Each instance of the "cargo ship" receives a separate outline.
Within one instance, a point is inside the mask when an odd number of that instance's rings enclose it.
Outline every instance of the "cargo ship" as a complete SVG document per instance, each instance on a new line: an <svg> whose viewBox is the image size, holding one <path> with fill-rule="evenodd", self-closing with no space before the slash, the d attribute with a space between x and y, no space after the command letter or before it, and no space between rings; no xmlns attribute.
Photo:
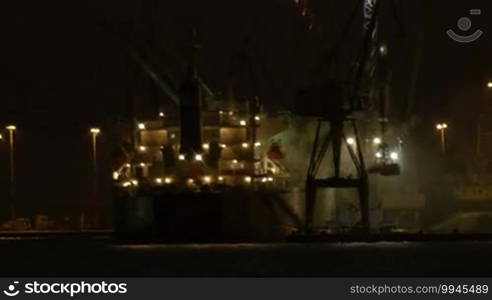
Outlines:
<svg viewBox="0 0 492 300"><path fill-rule="evenodd" d="M259 100L255 98L240 102L233 99L205 99L203 88L193 58L189 63L188 70L179 90L179 102L172 110L156 112L156 119L136 122L133 128L132 148L120 162L113 174L114 184L114 231L119 238L160 240L173 242L188 241L217 241L272 240L281 239L299 227L299 214L292 203L292 192L289 186L289 173L281 163L282 155L281 146L271 138L288 126L280 117L270 117L262 112ZM265 121L269 126L262 126Z"/></svg>

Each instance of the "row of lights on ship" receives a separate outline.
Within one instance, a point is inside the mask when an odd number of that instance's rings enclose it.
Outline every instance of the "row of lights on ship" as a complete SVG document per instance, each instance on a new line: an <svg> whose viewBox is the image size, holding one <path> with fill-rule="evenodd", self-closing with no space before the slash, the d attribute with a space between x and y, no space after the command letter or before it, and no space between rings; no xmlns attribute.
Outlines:
<svg viewBox="0 0 492 300"><path fill-rule="evenodd" d="M142 145L138 147L138 148L140 152L145 152L147 151L147 147ZM242 143L241 146L242 148L246 149L250 147L250 143ZM202 145L203 149L207 150L210 148L209 144L204 144ZM202 160L200 154L198 154L195 156L195 160L200 161ZM262 146L261 142L255 142L254 145L256 147L260 147ZM184 155L180 154L178 158L180 159L178 160L185 160ZM222 149L227 148L227 145L223 144L220 144L219 147L224 148Z"/></svg>
<svg viewBox="0 0 492 300"><path fill-rule="evenodd" d="M159 177L154 179L155 184L160 185L168 185L173 183L174 181L172 177L167 177L163 178ZM138 187L138 180L135 179L124 182L122 185L124 187ZM210 184L214 182L213 177L211 176L206 176L202 177L202 179L205 184ZM264 177L260 179L262 183L269 183L274 181L273 177ZM252 177L250 176L245 176L244 178L244 182L248 184L252 183L253 181ZM187 181L188 184L191 185L195 184L195 180L193 178L189 178ZM217 177L217 182L219 183L223 183L224 181L224 177L220 176Z"/></svg>
<svg viewBox="0 0 492 300"><path fill-rule="evenodd" d="M146 128L146 127L145 123L138 123L137 128L140 130L145 130ZM245 120L239 120L239 125L242 126L247 126L247 123L249 123ZM257 115L253 117L255 121L260 121L261 119L261 117ZM160 118L164 118L165 116L166 115L162 112L160 112L159 115ZM227 113L229 116L233 116L235 112L231 111ZM220 116L226 113L223 111L219 111Z"/></svg>
<svg viewBox="0 0 492 300"><path fill-rule="evenodd" d="M398 152L394 151L390 153L390 158L395 161L399 159L399 155ZM382 139L378 137L374 137L372 143L377 146L381 145L382 141ZM350 137L349 136L346 141L349 145L354 146L356 145L356 141L354 138ZM379 151L375 153L375 157L379 159L383 158L383 153L380 151Z"/></svg>

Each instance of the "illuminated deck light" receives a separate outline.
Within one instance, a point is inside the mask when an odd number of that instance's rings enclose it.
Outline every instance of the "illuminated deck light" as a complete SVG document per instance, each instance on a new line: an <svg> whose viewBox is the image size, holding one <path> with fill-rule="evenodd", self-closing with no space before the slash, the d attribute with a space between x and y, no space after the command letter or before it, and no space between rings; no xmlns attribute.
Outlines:
<svg viewBox="0 0 492 300"><path fill-rule="evenodd" d="M253 145L255 145L255 147L260 147L262 145L261 142L257 142Z"/></svg>
<svg viewBox="0 0 492 300"><path fill-rule="evenodd" d="M244 120L240 120L239 124L242 126L246 126L247 124L248 123Z"/></svg>
<svg viewBox="0 0 492 300"><path fill-rule="evenodd" d="M162 184L163 182L162 178L155 178L155 182L158 184Z"/></svg>
<svg viewBox="0 0 492 300"><path fill-rule="evenodd" d="M164 181L166 184L171 184L172 183L172 179L170 177L166 177Z"/></svg>
<svg viewBox="0 0 492 300"><path fill-rule="evenodd" d="M185 155L184 154L180 154L178 157L178 159L182 161L185 160Z"/></svg>
<svg viewBox="0 0 492 300"><path fill-rule="evenodd" d="M141 166L139 167L143 167L142 168L146 166L146 164L142 162L143 163L138 164Z"/></svg>
<svg viewBox="0 0 492 300"><path fill-rule="evenodd" d="M235 159L233 160L232 161L233 164L237 164L238 162L239 161Z"/></svg>
<svg viewBox="0 0 492 300"><path fill-rule="evenodd" d="M143 123L139 123L138 125L138 129L141 130L145 130L146 128L145 124Z"/></svg>
<svg viewBox="0 0 492 300"><path fill-rule="evenodd" d="M375 156L377 157L375 158L382 158L383 156L381 152L376 152Z"/></svg>
<svg viewBox="0 0 492 300"><path fill-rule="evenodd" d="M376 136L373 140L373 144L376 145L378 145L382 143L382 142L381 138L377 137Z"/></svg>
<svg viewBox="0 0 492 300"><path fill-rule="evenodd" d="M205 143L202 145L202 148L208 150L209 148L209 144Z"/></svg>
<svg viewBox="0 0 492 300"><path fill-rule="evenodd" d="M92 128L91 127L90 132L94 134L99 134L100 133L100 129L98 128Z"/></svg>
<svg viewBox="0 0 492 300"><path fill-rule="evenodd" d="M115 171L114 173L113 171L113 180L118 180L119 178L119 173Z"/></svg>
<svg viewBox="0 0 492 300"><path fill-rule="evenodd" d="M159 112L159 117L163 118L164 116L165 118L165 113L163 112Z"/></svg>
<svg viewBox="0 0 492 300"><path fill-rule="evenodd" d="M219 182L223 182L224 180L225 179L221 176L219 176L218 179Z"/></svg>
<svg viewBox="0 0 492 300"><path fill-rule="evenodd" d="M139 151L142 152L146 152L147 151L147 147L145 146L139 146Z"/></svg>
<svg viewBox="0 0 492 300"><path fill-rule="evenodd" d="M261 119L261 117L257 115L253 118L257 121L260 121Z"/></svg>
<svg viewBox="0 0 492 300"><path fill-rule="evenodd" d="M266 179L270 182L273 182L274 181L273 177L269 177Z"/></svg>
<svg viewBox="0 0 492 300"><path fill-rule="evenodd" d="M251 183L252 182L252 178L250 176L246 176L244 179L246 183Z"/></svg>
<svg viewBox="0 0 492 300"><path fill-rule="evenodd" d="M7 127L6 125L6 129L10 131L13 131L17 129L15 125L8 125Z"/></svg>
<svg viewBox="0 0 492 300"><path fill-rule="evenodd" d="M138 186L139 183L138 180L132 180L131 183L133 186Z"/></svg>
<svg viewBox="0 0 492 300"><path fill-rule="evenodd" d="M346 141L347 143L347 144L351 145L355 145L355 139L351 137L349 137L349 139L348 137Z"/></svg>
<svg viewBox="0 0 492 300"><path fill-rule="evenodd" d="M212 181L212 180L211 176L204 176L203 179L206 184L210 184Z"/></svg>
<svg viewBox="0 0 492 300"><path fill-rule="evenodd" d="M247 143L242 143L242 148L248 148L249 146L249 144Z"/></svg>
<svg viewBox="0 0 492 300"><path fill-rule="evenodd" d="M224 149L227 147L225 144L220 144L219 146Z"/></svg>
<svg viewBox="0 0 492 300"><path fill-rule="evenodd" d="M203 156L200 154L196 154L195 156L195 160L198 161L202 161L203 160Z"/></svg>
<svg viewBox="0 0 492 300"><path fill-rule="evenodd" d="M399 154L396 152L391 152L390 154L390 158L393 160L398 160L399 158Z"/></svg>
<svg viewBox="0 0 492 300"><path fill-rule="evenodd" d="M123 187L129 187L133 184L130 182L125 182L121 185L123 185Z"/></svg>

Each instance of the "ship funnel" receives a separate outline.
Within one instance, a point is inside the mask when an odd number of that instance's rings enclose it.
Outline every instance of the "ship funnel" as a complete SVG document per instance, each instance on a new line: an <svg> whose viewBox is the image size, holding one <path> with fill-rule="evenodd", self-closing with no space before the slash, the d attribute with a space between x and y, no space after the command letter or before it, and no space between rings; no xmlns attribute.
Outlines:
<svg viewBox="0 0 492 300"><path fill-rule="evenodd" d="M180 87L180 111L181 133L181 143L180 152L185 154L202 153L202 93L198 76L196 63L198 50L200 47L197 42L196 36L196 32L193 28L192 39L192 44L187 73Z"/></svg>

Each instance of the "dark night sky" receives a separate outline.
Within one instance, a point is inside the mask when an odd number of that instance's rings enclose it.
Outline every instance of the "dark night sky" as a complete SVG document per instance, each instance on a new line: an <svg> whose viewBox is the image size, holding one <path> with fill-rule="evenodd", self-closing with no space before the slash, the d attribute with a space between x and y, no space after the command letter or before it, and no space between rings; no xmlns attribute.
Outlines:
<svg viewBox="0 0 492 300"><path fill-rule="evenodd" d="M251 52L261 86L259 92L268 107L279 109L290 109L296 89L305 83L309 70L323 51L323 44L331 44L340 34L341 29L356 1L324 1L323 10L317 11L317 20L326 28L324 43L313 41L306 43L307 59L299 56L303 38L299 18L289 0L239 1L224 0L204 1L49 1L12 1L0 3L0 91L1 97L0 126L12 120L18 125L17 146L18 197L27 214L69 208L87 197L90 180L90 142L87 128L93 124L101 124L122 112L126 92L132 83L128 58L118 42L102 32L98 25L102 21L118 24L129 22L137 23L139 32L146 32L142 20L154 23L163 48L162 64L168 73L179 80L184 67L179 58L189 39L189 27L196 26L203 47L200 68L202 75L215 90L223 89L226 76L231 67L231 59L243 44L246 36L251 38ZM430 25L424 26L422 4L429 1L398 1L398 10L407 33L406 39L396 39L393 18L387 15L383 19L383 32L390 44L395 98L403 98L407 94L418 32L425 30L424 54L417 92L417 112L425 122L446 119L455 124L455 140L465 145L469 138L477 102L484 97L483 83L488 73L492 75L491 27L492 2L484 0L468 1L433 0ZM458 18L466 15L470 8L482 8L483 16L473 18L473 29L480 28L486 33L479 41L469 45L463 45L450 41L445 34L446 29L454 28ZM8 173L7 146L0 143L0 191L8 191ZM347 62L359 33L358 29L351 32L344 54ZM0 200L6 199L7 193L0 192Z"/></svg>

